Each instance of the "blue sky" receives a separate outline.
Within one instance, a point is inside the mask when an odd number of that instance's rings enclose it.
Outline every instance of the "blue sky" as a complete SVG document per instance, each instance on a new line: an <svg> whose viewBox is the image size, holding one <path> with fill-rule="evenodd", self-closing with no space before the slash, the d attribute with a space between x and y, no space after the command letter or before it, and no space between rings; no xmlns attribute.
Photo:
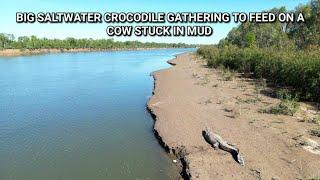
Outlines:
<svg viewBox="0 0 320 180"><path fill-rule="evenodd" d="M97 24L17 24L15 18L16 12L59 12L63 11L68 12L79 11L88 12L88 11L105 13L106 12L187 12L255 12L269 9L276 7L286 6L289 10L300 4L305 4L309 0L262 0L258 1L254 0L195 0L191 1L185 0L163 0L159 1L149 0L98 0L9 0L1 0L0 21L0 32L14 34L15 36L30 35L35 35L39 37L56 38L76 37L77 38L109 38L105 32L105 28L109 25L105 23ZM177 42L203 44L211 44L216 43L227 35L231 28L237 26L233 22L221 24L212 24L214 31L213 35L209 37L127 37L113 38L122 41L129 40L137 40L145 42Z"/></svg>

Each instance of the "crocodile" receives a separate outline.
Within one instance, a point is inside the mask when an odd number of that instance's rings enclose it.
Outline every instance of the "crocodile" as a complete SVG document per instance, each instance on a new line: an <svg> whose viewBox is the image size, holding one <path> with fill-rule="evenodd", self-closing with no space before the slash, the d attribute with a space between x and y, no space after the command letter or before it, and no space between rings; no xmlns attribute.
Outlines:
<svg viewBox="0 0 320 180"><path fill-rule="evenodd" d="M239 154L239 149L234 147L234 146L226 142L222 137L217 134L213 133L210 128L206 128L203 132L204 139L210 144L215 148L213 149L218 149L218 148L223 150L229 152L238 163L243 166L245 165L243 156Z"/></svg>

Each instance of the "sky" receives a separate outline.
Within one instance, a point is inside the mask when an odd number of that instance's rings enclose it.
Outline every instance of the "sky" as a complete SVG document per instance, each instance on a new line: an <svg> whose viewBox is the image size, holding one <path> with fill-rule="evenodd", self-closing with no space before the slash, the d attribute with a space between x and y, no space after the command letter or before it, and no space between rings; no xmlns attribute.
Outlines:
<svg viewBox="0 0 320 180"><path fill-rule="evenodd" d="M106 34L105 30L108 25L116 25L107 23L95 24L41 24L37 23L31 24L16 24L16 12L99 12L103 14L106 12L230 12L257 12L270 9L276 7L286 6L288 10L294 9L298 4L306 4L310 0L262 0L258 1L254 0L194 0L163 0L159 1L151 0L89 0L6 0L0 0L1 7L0 10L0 33L7 33L12 34L16 37L21 36L25 36L36 35L37 37L56 38L62 39L67 37L84 38L91 38L95 39L102 38L113 38L121 41L132 40L136 40L144 42L158 42L177 43L179 42L191 44L213 44L217 43L226 36L231 29L238 25L232 22L228 23L206 24L213 27L214 31L213 35L209 37L134 37L110 37Z"/></svg>

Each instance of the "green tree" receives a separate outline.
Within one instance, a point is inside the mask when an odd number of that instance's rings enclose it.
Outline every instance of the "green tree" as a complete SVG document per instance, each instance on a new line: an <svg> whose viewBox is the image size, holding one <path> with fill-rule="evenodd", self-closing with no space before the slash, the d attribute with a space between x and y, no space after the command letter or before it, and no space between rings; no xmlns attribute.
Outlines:
<svg viewBox="0 0 320 180"><path fill-rule="evenodd" d="M0 33L0 49L4 49L12 47L11 46L11 44L14 40L14 36L11 34Z"/></svg>
<svg viewBox="0 0 320 180"><path fill-rule="evenodd" d="M256 37L254 33L252 32L248 32L246 36L246 46L251 48L256 46Z"/></svg>

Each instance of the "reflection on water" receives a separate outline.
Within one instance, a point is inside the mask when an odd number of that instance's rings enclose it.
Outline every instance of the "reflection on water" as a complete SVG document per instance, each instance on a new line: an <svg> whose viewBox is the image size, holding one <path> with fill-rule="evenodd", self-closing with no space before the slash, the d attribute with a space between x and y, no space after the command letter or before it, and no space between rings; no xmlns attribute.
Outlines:
<svg viewBox="0 0 320 180"><path fill-rule="evenodd" d="M50 54L35 56L7 58L0 58L0 179L157 179L177 179L176 169L157 142L152 132L153 121L145 108L146 103L152 91L153 85L152 79L149 75L152 71L168 67L165 62L175 54L194 49L169 49L164 50L134 51L108 52Z"/></svg>

